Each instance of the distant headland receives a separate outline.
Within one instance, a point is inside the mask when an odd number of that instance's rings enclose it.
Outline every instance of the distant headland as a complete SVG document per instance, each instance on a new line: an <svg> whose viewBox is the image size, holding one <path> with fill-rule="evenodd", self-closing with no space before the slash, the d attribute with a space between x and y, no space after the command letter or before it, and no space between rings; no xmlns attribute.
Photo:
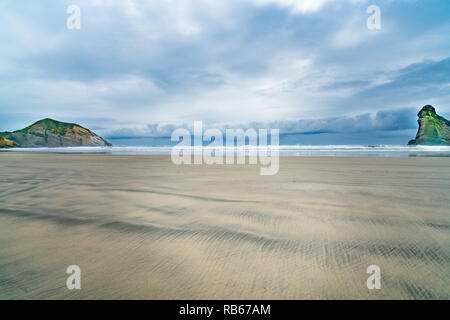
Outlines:
<svg viewBox="0 0 450 320"><path fill-rule="evenodd" d="M52 119L47 118L38 121L25 128L11 132L0 132L0 148L22 147L26 148L31 147L60 147L83 146L112 146L109 142L92 132L92 131L77 124L57 121Z"/></svg>

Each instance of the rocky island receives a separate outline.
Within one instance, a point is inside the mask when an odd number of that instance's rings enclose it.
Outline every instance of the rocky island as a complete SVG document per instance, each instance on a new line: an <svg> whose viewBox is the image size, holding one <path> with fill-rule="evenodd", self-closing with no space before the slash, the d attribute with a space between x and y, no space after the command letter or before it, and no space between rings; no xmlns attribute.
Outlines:
<svg viewBox="0 0 450 320"><path fill-rule="evenodd" d="M0 148L17 147L59 147L82 146L112 146L109 142L87 129L77 124L62 122L47 118L47 119L40 120L23 129L10 132L0 132Z"/></svg>
<svg viewBox="0 0 450 320"><path fill-rule="evenodd" d="M418 120L419 128L415 139L409 141L408 145L412 146L417 145L450 146L450 121L441 116L438 115L434 107L430 105L427 105L422 108L418 114L419 119Z"/></svg>

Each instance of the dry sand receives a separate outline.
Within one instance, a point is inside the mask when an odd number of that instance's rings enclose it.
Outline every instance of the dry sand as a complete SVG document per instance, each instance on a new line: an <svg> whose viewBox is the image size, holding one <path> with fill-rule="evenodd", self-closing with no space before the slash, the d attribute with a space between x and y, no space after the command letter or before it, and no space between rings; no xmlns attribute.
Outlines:
<svg viewBox="0 0 450 320"><path fill-rule="evenodd" d="M0 153L0 299L135 299L334 299L411 299L450 299L450 158L282 158L278 176L259 176L259 166L174 166L168 156L125 156L113 155ZM65 269L70 265L80 265L82 290L67 290ZM373 264L381 266L381 290L368 290L366 268Z"/></svg>

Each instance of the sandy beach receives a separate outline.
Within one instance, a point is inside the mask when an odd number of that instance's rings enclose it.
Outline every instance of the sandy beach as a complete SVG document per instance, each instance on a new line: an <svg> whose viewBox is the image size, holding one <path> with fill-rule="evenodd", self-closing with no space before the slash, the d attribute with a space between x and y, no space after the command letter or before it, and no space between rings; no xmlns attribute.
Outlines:
<svg viewBox="0 0 450 320"><path fill-rule="evenodd" d="M413 157L409 158L281 157L279 174L272 176L261 176L257 165L212 166L202 165L175 166L169 156L123 155L0 153L0 299L324 299L450 299L450 158ZM65 270L70 264L81 267L81 290L67 290ZM378 265L381 270L381 290L369 290L366 285L368 265Z"/></svg>

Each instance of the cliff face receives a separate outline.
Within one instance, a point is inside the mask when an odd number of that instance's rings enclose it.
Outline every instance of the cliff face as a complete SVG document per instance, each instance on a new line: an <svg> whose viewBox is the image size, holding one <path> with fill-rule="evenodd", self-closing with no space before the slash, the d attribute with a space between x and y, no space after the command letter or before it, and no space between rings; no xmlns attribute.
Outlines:
<svg viewBox="0 0 450 320"><path fill-rule="evenodd" d="M1 137L0 138L0 148L9 148L17 146L17 144L15 142L5 138Z"/></svg>
<svg viewBox="0 0 450 320"><path fill-rule="evenodd" d="M12 141L18 146L23 147L57 147L80 146L111 146L111 144L104 139L94 133L90 130L76 124L62 122L50 119L43 119L23 129L12 132L6 132L0 133L2 137Z"/></svg>
<svg viewBox="0 0 450 320"><path fill-rule="evenodd" d="M418 118L419 128L415 139L410 141L407 145L421 145L450 146L450 122L444 118L436 114L435 108L429 105L422 108L418 114L419 120Z"/></svg>

